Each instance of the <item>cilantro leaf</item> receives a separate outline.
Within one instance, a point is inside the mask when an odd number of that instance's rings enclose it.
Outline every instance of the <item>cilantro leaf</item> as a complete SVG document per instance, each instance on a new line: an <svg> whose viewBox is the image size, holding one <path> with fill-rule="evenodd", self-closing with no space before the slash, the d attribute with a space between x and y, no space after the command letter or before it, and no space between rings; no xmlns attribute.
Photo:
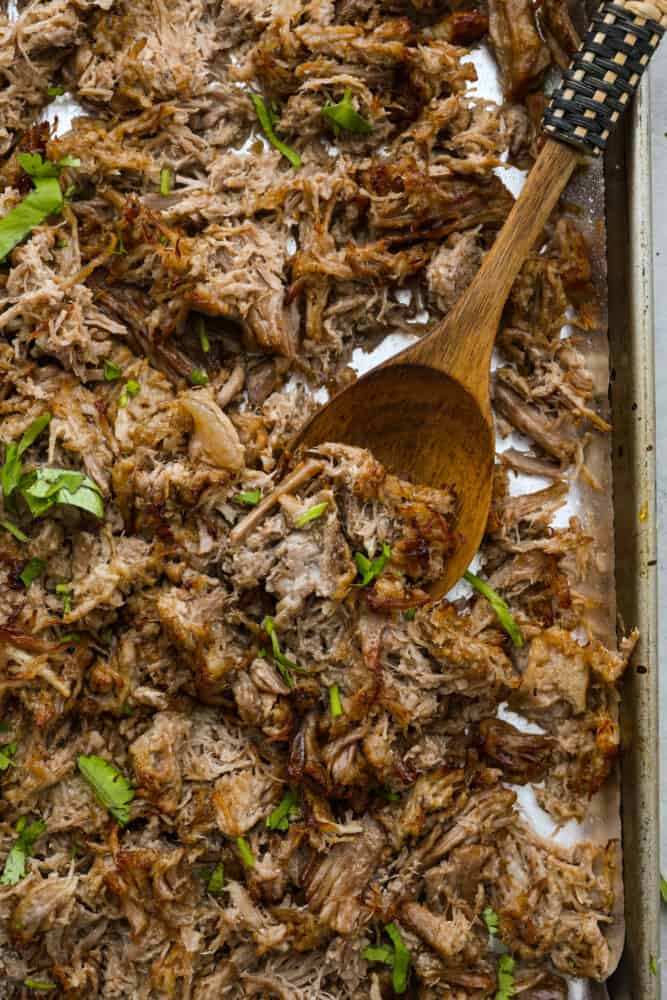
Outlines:
<svg viewBox="0 0 667 1000"><path fill-rule="evenodd" d="M266 616L262 623L262 627L270 639L272 648L272 657L279 671L285 682L290 688L294 687L294 680L292 676L292 672L306 673L306 671L301 667L282 653L272 617Z"/></svg>
<svg viewBox="0 0 667 1000"><path fill-rule="evenodd" d="M126 383L123 391L120 396L118 404L120 408L124 408L128 405L129 399L134 397L140 392L140 385L135 379L129 379Z"/></svg>
<svg viewBox="0 0 667 1000"><path fill-rule="evenodd" d="M325 501L314 505L309 508L299 517L295 523L295 528L301 528L306 524L322 516L328 507L328 502Z"/></svg>
<svg viewBox="0 0 667 1000"><path fill-rule="evenodd" d="M332 717L337 718L343 714L343 709L341 701L339 688L337 684L333 684L329 689L330 708Z"/></svg>
<svg viewBox="0 0 667 1000"><path fill-rule="evenodd" d="M259 488L239 493L234 496L234 501L241 503L247 506L255 506L260 502L262 495L261 490Z"/></svg>
<svg viewBox="0 0 667 1000"><path fill-rule="evenodd" d="M76 167L80 166L80 160L66 155L54 163L48 160L43 159L40 153L29 153L26 152L17 154L17 161L22 168L30 177L34 179L57 178L64 167Z"/></svg>
<svg viewBox="0 0 667 1000"><path fill-rule="evenodd" d="M171 171L167 168L162 168L160 171L160 194L163 196L169 195L171 188Z"/></svg>
<svg viewBox="0 0 667 1000"><path fill-rule="evenodd" d="M0 526L20 542L24 543L29 542L29 538L18 526L7 520L0 520Z"/></svg>
<svg viewBox="0 0 667 1000"><path fill-rule="evenodd" d="M508 954L504 954L500 956L498 967L497 990L494 1000L509 1000L516 995L514 979L514 974L515 960Z"/></svg>
<svg viewBox="0 0 667 1000"><path fill-rule="evenodd" d="M508 605L495 590L494 590L485 582L467 570L463 574L464 579L476 590L489 601L503 628L510 637L515 648L524 646L524 640L520 629L510 612Z"/></svg>
<svg viewBox="0 0 667 1000"><path fill-rule="evenodd" d="M0 748L0 772L6 771L13 763L11 758L15 755L18 745L16 742L12 742Z"/></svg>
<svg viewBox="0 0 667 1000"><path fill-rule="evenodd" d="M216 896L221 894L224 887L224 867L222 862L219 862L208 878L206 889L212 895Z"/></svg>
<svg viewBox="0 0 667 1000"><path fill-rule="evenodd" d="M45 561L34 556L28 561L19 575L20 579L26 588L29 588L32 582L42 574L46 565Z"/></svg>
<svg viewBox="0 0 667 1000"><path fill-rule="evenodd" d="M236 837L236 843L243 863L248 867L253 867L255 863L255 859L249 846L243 836Z"/></svg>
<svg viewBox="0 0 667 1000"><path fill-rule="evenodd" d="M65 88L61 86L57 86L53 85L47 87L47 96L53 97L62 96L66 92Z"/></svg>
<svg viewBox="0 0 667 1000"><path fill-rule="evenodd" d="M413 621L415 617L417 608L413 607L408 609L407 609L405 613L405 617L407 621Z"/></svg>
<svg viewBox="0 0 667 1000"><path fill-rule="evenodd" d="M0 262L4 261L10 252L37 226L50 216L60 212L63 205L63 197L57 177L34 177L35 188L0 220Z"/></svg>
<svg viewBox="0 0 667 1000"><path fill-rule="evenodd" d="M260 95L251 92L250 97L261 126L264 133L269 141L290 163L297 170L301 165L301 158L297 152L277 137L274 130L275 120L275 114L271 108Z"/></svg>
<svg viewBox="0 0 667 1000"><path fill-rule="evenodd" d="M104 359L104 377L105 381L113 381L122 377L122 368L110 359Z"/></svg>
<svg viewBox="0 0 667 1000"><path fill-rule="evenodd" d="M104 507L100 490L96 483L84 474L71 470L46 467L42 467L22 478L19 484L19 491L24 498L33 516L40 516L55 504L67 504L85 510L102 519L104 515Z"/></svg>
<svg viewBox="0 0 667 1000"><path fill-rule="evenodd" d="M482 917L486 925L489 935L494 936L498 935L499 919L497 914L491 907L487 906L482 912Z"/></svg>
<svg viewBox="0 0 667 1000"><path fill-rule="evenodd" d="M364 587L373 581L383 570L391 558L391 550L388 543L384 541L381 555L371 561L365 553L359 552L354 552L354 559L360 574L362 578L359 582L359 586Z"/></svg>
<svg viewBox="0 0 667 1000"><path fill-rule="evenodd" d="M46 824L39 819L28 824L26 818L22 817L15 826L17 837L6 859L2 875L0 879L0 884L7 885L16 885L26 874L27 869L26 864L28 858L36 841L46 829Z"/></svg>
<svg viewBox="0 0 667 1000"><path fill-rule="evenodd" d="M368 961L377 962L381 962L393 967L394 957L394 953L391 947L387 945L381 945L379 946L366 946L360 953L360 957Z"/></svg>
<svg viewBox="0 0 667 1000"><path fill-rule="evenodd" d="M72 606L71 589L69 585L65 583L58 583L55 588L56 594L62 597L63 603L63 617L67 616L71 611Z"/></svg>
<svg viewBox="0 0 667 1000"><path fill-rule="evenodd" d="M194 368L190 371L189 378L191 385L196 386L204 386L208 384L209 380L207 373L200 369Z"/></svg>
<svg viewBox="0 0 667 1000"><path fill-rule="evenodd" d="M289 819L298 815L297 798L294 792L289 788L278 805L269 815L266 820L266 828L274 830L287 831L289 827Z"/></svg>
<svg viewBox="0 0 667 1000"><path fill-rule="evenodd" d="M0 475L4 497L9 497L20 483L22 472L21 458L24 453L34 442L51 420L51 414L47 412L34 420L28 427L18 443L13 443L7 446L4 463Z"/></svg>
<svg viewBox="0 0 667 1000"><path fill-rule="evenodd" d="M322 110L322 114L333 124L336 130L341 128L359 134L367 134L373 132L373 125L359 114L352 103L350 89L346 87L342 100L335 104L328 102Z"/></svg>
<svg viewBox="0 0 667 1000"><path fill-rule="evenodd" d="M31 989L44 992L57 989L56 984L41 980L30 978L26 978L23 982L24 986Z"/></svg>
<svg viewBox="0 0 667 1000"><path fill-rule="evenodd" d="M660 894L663 902L667 904L667 881L661 873L660 875Z"/></svg>
<svg viewBox="0 0 667 1000"><path fill-rule="evenodd" d="M129 780L113 765L107 761L95 755L86 756L81 754L77 760L78 769L93 790L98 799L117 820L122 827L130 821L130 805L134 797L134 790Z"/></svg>
<svg viewBox="0 0 667 1000"><path fill-rule="evenodd" d="M201 314L196 316L196 327L199 338L201 348L204 353L208 353L210 350L210 343L204 318Z"/></svg>
<svg viewBox="0 0 667 1000"><path fill-rule="evenodd" d="M393 947L382 945L375 947L366 947L360 952L361 957L369 961L381 962L392 967L392 985L395 993L400 994L406 992L408 974L411 958L410 953L403 941L399 928L395 923L391 922L385 926L384 931L390 939Z"/></svg>

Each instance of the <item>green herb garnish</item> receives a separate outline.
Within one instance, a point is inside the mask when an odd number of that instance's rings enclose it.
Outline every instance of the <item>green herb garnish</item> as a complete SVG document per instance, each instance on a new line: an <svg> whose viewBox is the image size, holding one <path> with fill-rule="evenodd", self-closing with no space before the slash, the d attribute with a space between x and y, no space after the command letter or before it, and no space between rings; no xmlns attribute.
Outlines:
<svg viewBox="0 0 667 1000"><path fill-rule="evenodd" d="M416 613L416 608L408 608L405 613L405 617L407 621L413 621L415 617Z"/></svg>
<svg viewBox="0 0 667 1000"><path fill-rule="evenodd" d="M26 430L18 443L13 443L7 446L3 465L0 471L0 478L4 496L8 498L18 486L22 475L22 467L21 458L24 453L34 442L51 420L51 413L45 413L33 421Z"/></svg>
<svg viewBox="0 0 667 1000"><path fill-rule="evenodd" d="M249 846L244 837L240 836L235 839L242 860L246 867L253 867L255 863L255 859Z"/></svg>
<svg viewBox="0 0 667 1000"><path fill-rule="evenodd" d="M28 175L33 179L33 188L26 197L0 220L0 261L4 261L13 248L50 216L61 212L63 204L63 197L58 178L61 169L66 166L79 166L79 161L67 156L56 163L44 161L39 153L19 153L16 160Z"/></svg>
<svg viewBox="0 0 667 1000"><path fill-rule="evenodd" d="M487 906L482 912L482 917L486 925L489 935L494 936L498 935L499 921L497 913L492 908Z"/></svg>
<svg viewBox="0 0 667 1000"><path fill-rule="evenodd" d="M401 795L393 790L386 786L379 791L387 801L392 802L397 802L401 800Z"/></svg>
<svg viewBox="0 0 667 1000"><path fill-rule="evenodd" d="M130 821L130 804L134 797L134 790L129 780L113 765L100 757L80 755L77 760L78 769L93 790L98 799L116 819L122 827Z"/></svg>
<svg viewBox="0 0 667 1000"><path fill-rule="evenodd" d="M374 580L383 570L391 558L391 549L388 543L384 541L381 555L371 561L364 552L354 552L354 559L361 577L359 582L359 586L364 587Z"/></svg>
<svg viewBox="0 0 667 1000"><path fill-rule="evenodd" d="M18 745L16 742L12 742L0 748L0 773L5 771L14 764L11 758L16 754Z"/></svg>
<svg viewBox="0 0 667 1000"><path fill-rule="evenodd" d="M2 875L0 879L0 884L7 885L16 885L26 874L27 869L26 864L28 858L36 841L46 829L46 824L39 819L29 824L26 818L22 817L16 824L17 837L6 859Z"/></svg>
<svg viewBox="0 0 667 1000"><path fill-rule="evenodd" d="M195 368L191 370L189 377L190 383L194 386L204 386L208 384L209 380L207 373L200 369Z"/></svg>
<svg viewBox="0 0 667 1000"><path fill-rule="evenodd" d="M196 327L199 338L201 348L204 353L208 353L210 350L210 343L207 332L206 325L204 318L201 314L196 317Z"/></svg>
<svg viewBox="0 0 667 1000"><path fill-rule="evenodd" d="M26 978L23 982L23 985L28 988L42 992L55 990L57 988L55 984L45 981L30 978Z"/></svg>
<svg viewBox="0 0 667 1000"><path fill-rule="evenodd" d="M29 588L32 583L42 574L46 566L46 562L34 556L27 562L19 576L25 587Z"/></svg>
<svg viewBox="0 0 667 1000"><path fill-rule="evenodd" d="M47 96L51 97L55 97L63 95L66 91L65 87L59 86L47 86Z"/></svg>
<svg viewBox="0 0 667 1000"><path fill-rule="evenodd" d="M503 628L508 633L515 647L521 647L525 644L519 627L511 614L507 603L485 582L470 572L466 570L462 577L476 590L489 601Z"/></svg>
<svg viewBox="0 0 667 1000"><path fill-rule="evenodd" d="M84 474L69 470L46 467L42 467L21 478L19 490L34 517L41 516L55 504L66 504L85 510L100 519L104 517L104 507L100 489L94 481Z"/></svg>
<svg viewBox="0 0 667 1000"><path fill-rule="evenodd" d="M359 114L352 103L350 89L346 87L342 100L334 104L328 102L322 110L322 114L332 123L337 133L340 128L359 134L367 134L373 132L373 125Z"/></svg>
<svg viewBox="0 0 667 1000"><path fill-rule="evenodd" d="M261 501L262 494L260 489L258 488L236 494L233 499L237 502L249 506L255 506Z"/></svg>
<svg viewBox="0 0 667 1000"><path fill-rule="evenodd" d="M128 406L129 398L134 397L140 392L140 385L135 379L129 379L126 383L118 403L119 407L124 408Z"/></svg>
<svg viewBox="0 0 667 1000"><path fill-rule="evenodd" d="M663 902L667 904L667 881L661 873L660 875L660 894Z"/></svg>
<svg viewBox="0 0 667 1000"><path fill-rule="evenodd" d="M328 502L325 501L314 505L308 509L299 517L295 523L295 528L300 528L308 523L317 519L323 515L328 506Z"/></svg>
<svg viewBox="0 0 667 1000"><path fill-rule="evenodd" d="M337 718L343 714L343 709L341 701L339 688L336 683L329 688L330 709L332 717Z"/></svg>
<svg viewBox="0 0 667 1000"><path fill-rule="evenodd" d="M0 520L0 527L9 533L20 542L24 543L29 542L29 538L18 526L7 520Z"/></svg>
<svg viewBox="0 0 667 1000"><path fill-rule="evenodd" d="M500 956L498 967L497 990L494 1000L509 1000L516 995L515 989L514 974L515 960L508 954L504 954Z"/></svg>
<svg viewBox="0 0 667 1000"><path fill-rule="evenodd" d="M222 862L219 862L208 878L206 888L208 893L215 896L220 895L224 887L224 867Z"/></svg>
<svg viewBox="0 0 667 1000"><path fill-rule="evenodd" d="M274 129L276 117L272 107L267 104L261 96L251 93L250 96L251 100L263 131L269 141L290 163L296 169L300 168L302 162L298 153L276 136Z"/></svg>
<svg viewBox="0 0 667 1000"><path fill-rule="evenodd" d="M272 811L266 821L266 828L273 830L288 831L290 818L294 818L298 813L297 802L297 798L294 792L290 789L288 789L278 806Z"/></svg>
<svg viewBox="0 0 667 1000"><path fill-rule="evenodd" d="M384 930L392 942L393 948L382 945L375 947L366 947L361 952L361 957L369 961L381 962L392 967L392 985L395 993L401 994L406 991L408 974L411 957L409 951L405 945L397 925L392 922L385 926Z"/></svg>
<svg viewBox="0 0 667 1000"><path fill-rule="evenodd" d="M270 639L272 648L272 657L279 671L285 682L290 688L294 687L294 680L292 676L292 672L296 672L305 673L306 671L283 654L281 650L273 619L267 615L262 622L262 627Z"/></svg>
<svg viewBox="0 0 667 1000"><path fill-rule="evenodd" d="M122 370L118 364L109 359L104 359L104 377L105 381L114 381L122 377Z"/></svg>
<svg viewBox="0 0 667 1000"><path fill-rule="evenodd" d="M58 596L62 597L63 605L63 618L71 612L72 605L71 588L67 583L60 583L55 586L55 591Z"/></svg>
<svg viewBox="0 0 667 1000"><path fill-rule="evenodd" d="M160 194L164 196L169 195L171 188L171 170L165 167L160 170Z"/></svg>

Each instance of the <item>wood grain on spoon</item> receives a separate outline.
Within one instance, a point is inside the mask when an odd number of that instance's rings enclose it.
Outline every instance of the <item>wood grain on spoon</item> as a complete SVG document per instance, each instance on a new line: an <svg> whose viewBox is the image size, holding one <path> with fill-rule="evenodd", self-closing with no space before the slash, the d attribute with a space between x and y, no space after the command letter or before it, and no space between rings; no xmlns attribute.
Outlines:
<svg viewBox="0 0 667 1000"><path fill-rule="evenodd" d="M293 447L312 447L325 442L339 442L369 449L390 472L416 483L435 487L452 486L459 499L458 528L465 540L448 564L445 576L431 592L434 598L446 593L464 572L480 545L491 500L495 447L493 420L489 396L490 361L497 330L507 297L525 259L540 236L547 221L581 156L576 150L548 138L519 197L476 276L450 313L425 337L341 391L306 424Z"/></svg>

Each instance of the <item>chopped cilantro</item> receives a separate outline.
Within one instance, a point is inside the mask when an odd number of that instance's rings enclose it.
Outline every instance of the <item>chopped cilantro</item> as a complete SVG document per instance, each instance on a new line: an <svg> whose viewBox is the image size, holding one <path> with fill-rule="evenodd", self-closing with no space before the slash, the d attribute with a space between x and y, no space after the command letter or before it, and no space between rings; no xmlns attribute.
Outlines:
<svg viewBox="0 0 667 1000"><path fill-rule="evenodd" d="M482 912L482 917L486 925L489 935L494 936L498 934L499 921L497 913L490 907L488 905Z"/></svg>
<svg viewBox="0 0 667 1000"><path fill-rule="evenodd" d="M191 370L189 377L190 383L194 386L204 386L208 384L209 380L207 373L200 369L195 368Z"/></svg>
<svg viewBox="0 0 667 1000"><path fill-rule="evenodd" d="M160 170L160 194L164 196L169 195L171 188L171 173L170 169L165 167Z"/></svg>
<svg viewBox="0 0 667 1000"><path fill-rule="evenodd" d="M19 541L25 543L29 541L28 537L18 526L7 520L0 520L0 527L1 527Z"/></svg>
<svg viewBox="0 0 667 1000"><path fill-rule="evenodd" d="M249 846L244 837L240 836L236 838L236 842L242 861L246 867L253 867L255 863L255 859Z"/></svg>
<svg viewBox="0 0 667 1000"><path fill-rule="evenodd" d="M31 989L44 992L57 989L56 984L41 980L30 978L26 978L23 982L24 986Z"/></svg>
<svg viewBox="0 0 667 1000"><path fill-rule="evenodd" d="M298 814L297 802L297 798L294 792L289 788L278 805L269 815L266 820L266 828L273 830L287 831L289 827L289 820Z"/></svg>
<svg viewBox="0 0 667 1000"><path fill-rule="evenodd" d="M122 377L122 368L110 359L104 359L104 377L105 381L114 381Z"/></svg>
<svg viewBox="0 0 667 1000"><path fill-rule="evenodd" d="M328 503L325 501L314 505L309 508L299 517L295 523L295 527L300 528L308 523L321 517L328 507Z"/></svg>
<svg viewBox="0 0 667 1000"><path fill-rule="evenodd" d="M341 701L339 688L336 683L329 688L329 695L331 715L335 718L341 716L343 713L343 709Z"/></svg>
<svg viewBox="0 0 667 1000"><path fill-rule="evenodd" d="M196 317L196 327L199 338L201 348L204 353L208 353L210 350L210 343L204 318L201 314Z"/></svg>
<svg viewBox="0 0 667 1000"><path fill-rule="evenodd" d="M31 854L33 846L37 840L46 829L46 824L39 819L28 824L26 817L22 817L16 824L17 837L6 859L0 882L3 885L16 885L26 874L27 870L26 863Z"/></svg>
<svg viewBox="0 0 667 1000"><path fill-rule="evenodd" d="M416 608L413 607L406 610L405 615L407 621L413 621L415 617L416 613Z"/></svg>
<svg viewBox="0 0 667 1000"><path fill-rule="evenodd" d="M392 944L393 948L383 945L375 947L366 947L361 952L361 957L368 961L382 962L392 967L392 985L395 993L400 994L406 992L409 967L411 958L410 953L404 943L398 926L393 922L386 925L384 929Z"/></svg>
<svg viewBox="0 0 667 1000"><path fill-rule="evenodd" d="M498 967L497 990L494 1000L509 1000L516 995L515 987L514 974L515 960L508 954L504 954L500 956Z"/></svg>
<svg viewBox="0 0 667 1000"><path fill-rule="evenodd" d="M29 588L32 583L36 579L43 573L46 565L45 561L34 556L27 562L19 576L25 587Z"/></svg>
<svg viewBox="0 0 667 1000"><path fill-rule="evenodd" d="M98 799L117 820L122 827L130 821L130 805L134 797L134 790L129 780L113 765L100 757L80 755L77 760L78 769L93 790Z"/></svg>
<svg viewBox="0 0 667 1000"><path fill-rule="evenodd" d="M12 742L0 748L0 773L5 771L14 764L11 758L16 754L18 745L16 742Z"/></svg>
<svg viewBox="0 0 667 1000"><path fill-rule="evenodd" d="M266 103L262 97L257 94L251 93L250 96L251 100L263 131L269 141L290 163L297 170L301 165L301 159L298 153L276 136L274 129L276 118L275 114L271 106Z"/></svg>
<svg viewBox="0 0 667 1000"><path fill-rule="evenodd" d="M219 862L208 878L206 888L208 893L215 896L220 895L224 887L224 867L222 862Z"/></svg>
<svg viewBox="0 0 667 1000"><path fill-rule="evenodd" d="M62 597L63 603L63 618L71 612L72 606L71 589L69 585L65 583L58 583L55 588L56 594Z"/></svg>
<svg viewBox="0 0 667 1000"><path fill-rule="evenodd" d="M34 420L28 427L18 443L13 443L7 446L4 463L0 472L0 476L4 496L8 498L18 486L22 476L22 467L21 458L24 453L34 442L51 420L51 414L47 412Z"/></svg>
<svg viewBox="0 0 667 1000"><path fill-rule="evenodd" d="M66 91L65 87L59 86L47 86L47 96L51 97L55 97L63 95Z"/></svg>
<svg viewBox="0 0 667 1000"><path fill-rule="evenodd" d="M119 407L124 408L128 405L129 399L134 397L140 392L140 385L135 379L129 379L126 383L119 399Z"/></svg>
<svg viewBox="0 0 667 1000"><path fill-rule="evenodd" d="M519 627L511 614L507 603L485 582L469 571L465 571L464 578L476 590L489 601L503 628L510 637L514 646L521 647L524 643L523 637Z"/></svg>
<svg viewBox="0 0 667 1000"><path fill-rule="evenodd" d="M359 582L359 586L364 587L373 581L383 570L391 558L391 550L388 543L384 541L381 555L371 561L364 552L354 552L354 559L361 577Z"/></svg>
<svg viewBox="0 0 667 1000"><path fill-rule="evenodd" d="M400 794L385 786L384 788L380 789L380 792L387 801L392 802L398 802L401 798Z"/></svg>
<svg viewBox="0 0 667 1000"><path fill-rule="evenodd" d="M25 238L37 226L46 220L49 216L59 213L63 206L63 196L58 177L61 168L67 166L79 166L79 161L69 157L64 158L54 164L47 160L43 161L40 153L19 153L16 159L25 172L32 178L34 187L23 199L0 220L0 261L4 261L13 248Z"/></svg>
<svg viewBox="0 0 667 1000"><path fill-rule="evenodd" d="M650 959L650 970L653 976L656 977L658 976L658 971L657 962L655 956L651 954Z"/></svg>
<svg viewBox="0 0 667 1000"><path fill-rule="evenodd" d="M322 110L322 114L333 124L337 133L340 128L360 134L367 134L373 131L373 125L359 114L354 107L351 98L351 90L346 88L342 99L337 104L327 103Z"/></svg>
<svg viewBox="0 0 667 1000"><path fill-rule="evenodd" d="M273 619L267 615L262 622L262 627L270 639L272 648L272 657L279 671L285 682L290 688L294 687L294 680L292 676L292 672L305 672L302 668L283 654L281 650Z"/></svg>
<svg viewBox="0 0 667 1000"><path fill-rule="evenodd" d="M661 873L660 875L660 894L663 902L667 904L667 881Z"/></svg>
<svg viewBox="0 0 667 1000"><path fill-rule="evenodd" d="M74 506L84 510L101 519L104 515L104 507L100 490L96 483L84 474L70 470L46 467L42 467L23 477L19 485L19 490L34 517L41 516L55 504L64 504Z"/></svg>
<svg viewBox="0 0 667 1000"><path fill-rule="evenodd" d="M249 506L255 506L261 501L262 494L260 488L246 491L236 494L233 499L237 502Z"/></svg>

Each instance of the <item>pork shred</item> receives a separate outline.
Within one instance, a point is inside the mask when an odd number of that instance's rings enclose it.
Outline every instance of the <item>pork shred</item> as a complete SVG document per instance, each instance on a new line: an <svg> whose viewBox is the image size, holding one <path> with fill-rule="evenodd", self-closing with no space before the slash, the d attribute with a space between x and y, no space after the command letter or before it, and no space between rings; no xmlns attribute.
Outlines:
<svg viewBox="0 0 667 1000"><path fill-rule="evenodd" d="M584 841L566 850L537 836L519 811L517 786L529 786L555 824L588 817L590 799L604 790L618 753L617 686L637 636L608 649L595 625L595 567L605 561L582 521L553 521L567 499L569 481L586 471L586 442L607 431L581 345L596 315L586 241L572 215L557 212L514 286L498 337L493 390L497 429L529 440L502 452L479 572L506 601L526 643L515 649L487 600L469 591L429 605L429 591L459 543L454 493L403 483L360 449L325 444L294 467L288 442L314 409L313 389L340 387L355 377L349 360L393 332L423 333L446 314L473 277L514 203L498 165L528 166L537 150L542 77L577 46L577 33L564 0L414 1L346 0L49 0L0 6L0 217L31 189L17 153L80 163L62 168L65 208L22 240L0 269L0 438L3 454L47 410L52 421L21 456L25 472L48 466L83 473L98 485L104 517L59 503L38 517L2 496L0 515L29 539L0 530L0 868L4 868L20 819L44 820L20 881L0 885L0 999L19 1000L36 980L57 997L328 1000L390 997L391 970L361 957L365 946L389 943L382 928L395 922L411 954L409 996L485 999L498 992L498 960L483 919L489 906L498 915L498 938L515 959L515 989L524 997L566 997L568 976L604 980L616 962L611 931L620 906L618 844ZM80 754L110 760L134 786L129 823L119 827L77 770ZM497 56L506 102L502 108L472 95L471 47L488 41ZM56 87L66 89L84 110L59 137L39 118ZM273 108L275 131L302 159L297 170L258 131L251 90ZM346 92L372 132L335 131L321 110ZM520 496L509 473L547 478ZM290 793L282 824L266 822ZM44 566L28 587L25 571L36 558Z"/></svg>

